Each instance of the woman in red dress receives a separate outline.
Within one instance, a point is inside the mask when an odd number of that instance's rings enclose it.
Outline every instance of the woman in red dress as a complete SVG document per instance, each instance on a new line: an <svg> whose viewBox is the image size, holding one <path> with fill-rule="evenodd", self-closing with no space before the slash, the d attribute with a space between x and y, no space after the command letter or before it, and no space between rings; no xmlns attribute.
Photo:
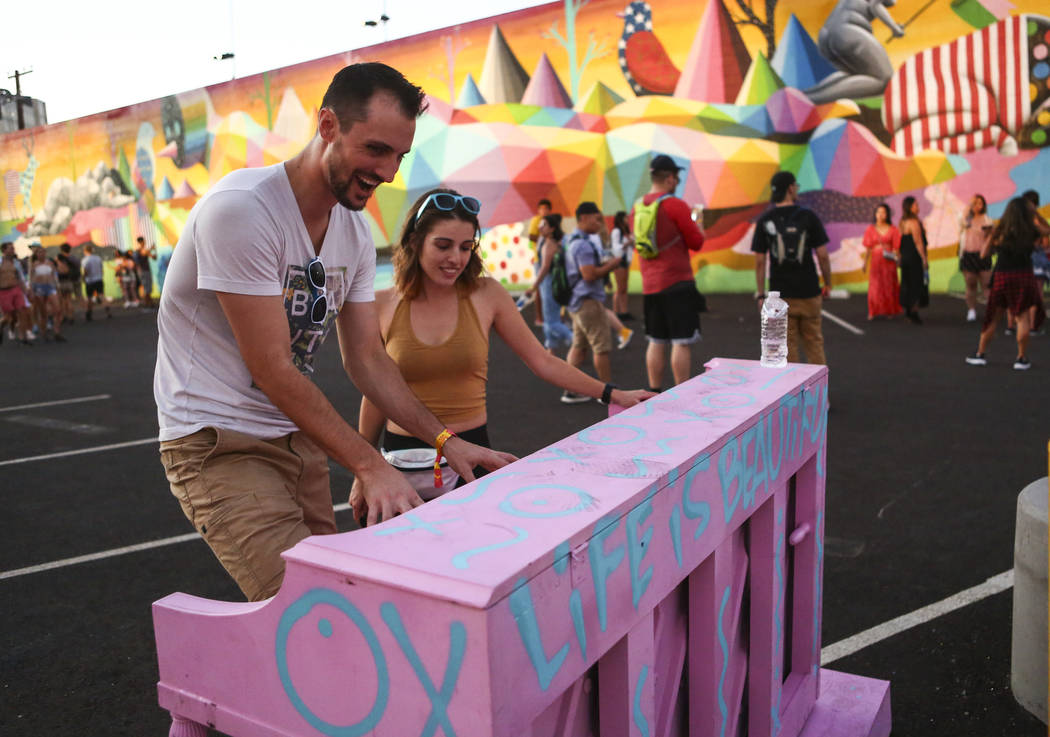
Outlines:
<svg viewBox="0 0 1050 737"><path fill-rule="evenodd" d="M875 208L873 224L868 226L863 237L863 244L866 250L864 268L869 275L868 304L868 319L871 320L878 316L892 317L902 313L899 297L900 291L897 272L897 268L900 258L901 233L891 222L892 213L888 204L882 203Z"/></svg>

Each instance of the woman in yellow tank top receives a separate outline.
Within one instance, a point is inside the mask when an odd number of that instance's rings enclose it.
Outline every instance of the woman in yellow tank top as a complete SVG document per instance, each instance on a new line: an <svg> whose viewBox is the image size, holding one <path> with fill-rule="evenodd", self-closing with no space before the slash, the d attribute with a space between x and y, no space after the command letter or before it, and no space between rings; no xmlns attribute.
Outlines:
<svg viewBox="0 0 1050 737"><path fill-rule="evenodd" d="M452 431L466 440L488 446L486 395L489 332L493 329L538 377L561 388L628 408L653 395L645 390L624 391L598 381L547 352L520 315L511 296L498 281L484 275L478 248L480 201L448 189L435 189L421 196L410 210L393 258L395 287L376 293L376 307L387 350L418 397ZM378 447L385 428L382 448L386 451L431 447L428 443L413 437L391 420L386 419L372 403L363 398L360 410L359 433ZM364 503L355 486L350 498L358 519ZM426 490L425 499L451 488L446 482L440 489Z"/></svg>

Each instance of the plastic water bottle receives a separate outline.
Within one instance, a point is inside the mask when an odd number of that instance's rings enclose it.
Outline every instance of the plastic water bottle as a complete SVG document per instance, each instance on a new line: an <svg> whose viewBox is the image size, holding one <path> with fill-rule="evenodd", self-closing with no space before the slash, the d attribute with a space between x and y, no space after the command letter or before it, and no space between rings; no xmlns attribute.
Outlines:
<svg viewBox="0 0 1050 737"><path fill-rule="evenodd" d="M761 365L765 367L784 367L787 362L787 324L788 306L786 302L780 298L779 292L773 290L764 301L761 311Z"/></svg>

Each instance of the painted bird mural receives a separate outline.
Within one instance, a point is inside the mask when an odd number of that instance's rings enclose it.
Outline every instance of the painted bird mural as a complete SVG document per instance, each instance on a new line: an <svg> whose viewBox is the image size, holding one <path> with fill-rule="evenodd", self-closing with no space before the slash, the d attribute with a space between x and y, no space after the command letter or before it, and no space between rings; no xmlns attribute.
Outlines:
<svg viewBox="0 0 1050 737"><path fill-rule="evenodd" d="M629 3L623 11L616 15L624 20L623 30L618 46L618 59L622 72L636 95L673 94L681 73L671 60L659 39L654 35L652 11L649 3L642 0L636 0Z"/></svg>

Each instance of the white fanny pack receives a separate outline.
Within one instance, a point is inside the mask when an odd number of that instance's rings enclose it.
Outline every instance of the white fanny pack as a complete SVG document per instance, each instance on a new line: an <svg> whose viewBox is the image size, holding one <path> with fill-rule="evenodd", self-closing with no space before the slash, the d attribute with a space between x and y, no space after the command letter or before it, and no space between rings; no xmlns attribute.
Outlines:
<svg viewBox="0 0 1050 737"><path fill-rule="evenodd" d="M424 501L435 498L455 487L460 476L448 466L447 461L443 456L440 464L443 486L439 488L434 487L434 464L437 449L425 447L394 450L381 449L382 456L389 464L401 472Z"/></svg>

